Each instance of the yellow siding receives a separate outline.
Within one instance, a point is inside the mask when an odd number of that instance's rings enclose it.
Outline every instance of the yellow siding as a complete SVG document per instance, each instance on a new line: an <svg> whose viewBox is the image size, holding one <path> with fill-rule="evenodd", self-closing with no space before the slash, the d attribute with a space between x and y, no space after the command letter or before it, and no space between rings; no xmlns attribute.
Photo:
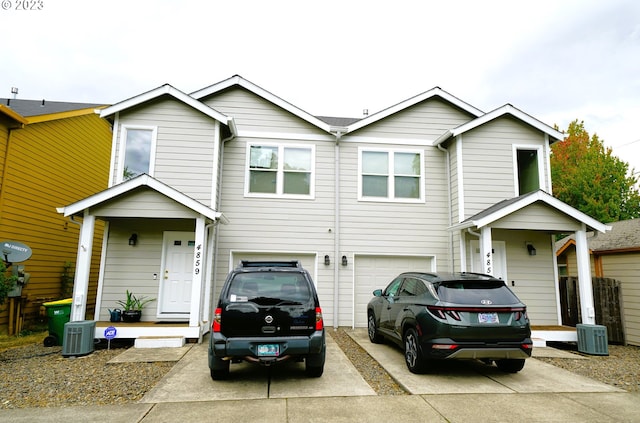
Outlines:
<svg viewBox="0 0 640 423"><path fill-rule="evenodd" d="M60 298L60 276L65 262L76 262L79 227L57 213L56 207L64 206L102 190L107 187L111 146L111 132L109 124L92 113L86 115L31 124L12 132L0 202L0 240L13 240L25 243L34 251L32 257L24 263L27 272L31 274L31 279L23 291L23 297L27 297L27 321L38 313L40 305L43 301ZM102 240L102 224L98 223L95 238L90 290L96 292L100 252ZM0 316L0 327L6 324L8 316L5 310ZM94 296L89 293L89 310L93 307Z"/></svg>

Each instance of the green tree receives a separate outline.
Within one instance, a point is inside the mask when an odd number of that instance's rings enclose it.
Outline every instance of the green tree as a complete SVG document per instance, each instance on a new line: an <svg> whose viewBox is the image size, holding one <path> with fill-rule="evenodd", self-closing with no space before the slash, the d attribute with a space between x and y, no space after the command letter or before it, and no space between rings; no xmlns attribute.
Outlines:
<svg viewBox="0 0 640 423"><path fill-rule="evenodd" d="M555 197L601 222L606 223L640 217L640 194L638 190L638 180L634 175L628 164L612 154L611 148L605 146L596 134L592 136L585 130L583 121L575 120L569 124L566 139L552 145L551 164L551 174L553 186L553 193Z"/></svg>

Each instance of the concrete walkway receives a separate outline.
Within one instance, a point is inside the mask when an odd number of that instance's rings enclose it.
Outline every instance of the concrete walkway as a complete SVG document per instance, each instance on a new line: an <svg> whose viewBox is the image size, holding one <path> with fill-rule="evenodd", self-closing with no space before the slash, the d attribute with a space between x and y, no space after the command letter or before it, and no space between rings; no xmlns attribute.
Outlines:
<svg viewBox="0 0 640 423"><path fill-rule="evenodd" d="M186 346L182 349L130 349L116 359L124 361L179 360L175 367L138 403L112 406L0 410L0 422L127 422L292 422L456 422L632 422L640 420L640 394L626 392L543 363L535 358L529 360L521 372L514 375L503 374L496 369L479 363L463 363L447 365L430 375L413 375L405 369L402 351L390 345L370 344L363 329L350 332L353 338L386 368L412 395L378 396L362 378L332 339L328 337L328 352L324 375L317 379L305 378L303 364L293 363L271 370L246 364L232 364L230 381L215 381L210 380L207 364L207 343ZM548 353L563 354L555 349Z"/></svg>

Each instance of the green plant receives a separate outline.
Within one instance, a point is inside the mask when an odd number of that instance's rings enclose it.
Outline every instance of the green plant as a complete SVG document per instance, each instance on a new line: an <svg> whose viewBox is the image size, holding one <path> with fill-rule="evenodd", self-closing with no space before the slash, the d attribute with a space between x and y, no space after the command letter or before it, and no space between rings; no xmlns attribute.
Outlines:
<svg viewBox="0 0 640 423"><path fill-rule="evenodd" d="M144 296L137 297L131 292L128 289L126 292L126 300L118 300L117 303L122 306L124 311L137 310L141 310L149 303L156 300L153 298L148 298Z"/></svg>
<svg viewBox="0 0 640 423"><path fill-rule="evenodd" d="M0 259L0 305L3 305L7 298L8 294L15 286L17 278L15 275L7 276L7 269L4 261Z"/></svg>

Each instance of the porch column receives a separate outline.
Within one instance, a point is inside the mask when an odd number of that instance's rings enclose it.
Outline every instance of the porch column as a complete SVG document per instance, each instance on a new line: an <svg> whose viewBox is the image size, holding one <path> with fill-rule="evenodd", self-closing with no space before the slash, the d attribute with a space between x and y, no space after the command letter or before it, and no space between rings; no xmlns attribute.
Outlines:
<svg viewBox="0 0 640 423"><path fill-rule="evenodd" d="M575 232L576 246L576 253L578 277L578 283L580 299L581 313L581 321L585 324L595 324L595 312L593 296L592 283L589 252L585 226L583 223L582 229Z"/></svg>
<svg viewBox="0 0 640 423"><path fill-rule="evenodd" d="M189 322L189 327L195 327L199 326L201 321L202 285L203 275L205 266L204 266L205 230L205 220L203 216L199 216L196 220L194 254L191 299L191 304Z"/></svg>
<svg viewBox="0 0 640 423"><path fill-rule="evenodd" d="M490 275L493 275L494 270L493 267L492 235L491 227L487 226L481 228L480 235L480 250L482 265L483 273Z"/></svg>
<svg viewBox="0 0 640 423"><path fill-rule="evenodd" d="M85 319L91 261L95 224L95 216L91 215L88 209L84 211L83 221L80 228L75 275L74 282L72 307L70 317L70 321L80 321Z"/></svg>

